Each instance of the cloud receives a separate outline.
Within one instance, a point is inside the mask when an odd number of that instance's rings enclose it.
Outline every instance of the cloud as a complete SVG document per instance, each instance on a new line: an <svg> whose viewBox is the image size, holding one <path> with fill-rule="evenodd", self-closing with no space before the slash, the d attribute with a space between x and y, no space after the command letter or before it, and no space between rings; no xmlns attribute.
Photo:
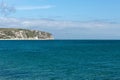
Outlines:
<svg viewBox="0 0 120 80"><path fill-rule="evenodd" d="M1 17L0 20L0 27L4 27L8 26L12 27L14 24L14 27L20 27L18 26L25 27L35 27L33 26L38 27L43 27L54 28L58 29L71 28L79 28L94 29L100 29L119 27L120 25L119 23L107 22L103 22L99 21L101 22L97 21L82 21L84 22L80 21L63 21L51 19L28 19L14 18L9 18Z"/></svg>
<svg viewBox="0 0 120 80"><path fill-rule="evenodd" d="M20 6L15 8L18 10L34 10L45 9L49 9L55 7L52 5L45 5L43 6Z"/></svg>
<svg viewBox="0 0 120 80"><path fill-rule="evenodd" d="M63 38L66 39L64 38L71 39L69 38L76 39L82 39L80 38L84 39L89 38L89 39L94 38L101 39L106 38L104 39L113 38L119 38L120 40L120 23L110 22L106 21L108 22L102 21L104 22L100 21L101 22L97 21L82 21L84 22L78 21L63 21L47 19L25 19L21 18L23 19L15 18L7 18L4 17L0 18L0 27L3 28L20 28L35 29L39 30L48 31L52 33L58 38L63 39Z"/></svg>

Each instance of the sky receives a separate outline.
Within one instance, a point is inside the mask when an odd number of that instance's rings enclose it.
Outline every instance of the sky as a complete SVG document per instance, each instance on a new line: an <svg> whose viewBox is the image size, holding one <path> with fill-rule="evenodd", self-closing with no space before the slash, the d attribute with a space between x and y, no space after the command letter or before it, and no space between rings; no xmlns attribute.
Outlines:
<svg viewBox="0 0 120 80"><path fill-rule="evenodd" d="M0 0L1 3L0 8L0 27L4 27L9 28L9 27L18 28L23 28L39 30L46 31L52 33L56 40L57 39L120 39L120 0L4 0L4 2L1 1L3 0Z"/></svg>

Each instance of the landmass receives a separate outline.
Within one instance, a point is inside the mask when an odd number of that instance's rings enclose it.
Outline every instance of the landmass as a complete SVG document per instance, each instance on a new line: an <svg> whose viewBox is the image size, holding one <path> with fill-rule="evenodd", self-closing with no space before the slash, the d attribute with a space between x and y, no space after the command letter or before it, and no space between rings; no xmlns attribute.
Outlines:
<svg viewBox="0 0 120 80"><path fill-rule="evenodd" d="M52 34L47 32L35 30L24 29L10 28L0 28L0 40L53 40L54 38Z"/></svg>

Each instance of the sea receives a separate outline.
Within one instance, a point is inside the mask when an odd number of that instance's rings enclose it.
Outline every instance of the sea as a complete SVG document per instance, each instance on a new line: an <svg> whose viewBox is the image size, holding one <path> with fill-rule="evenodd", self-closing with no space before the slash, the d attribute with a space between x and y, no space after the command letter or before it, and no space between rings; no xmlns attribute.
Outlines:
<svg viewBox="0 0 120 80"><path fill-rule="evenodd" d="M0 43L0 80L120 80L120 40L1 40Z"/></svg>

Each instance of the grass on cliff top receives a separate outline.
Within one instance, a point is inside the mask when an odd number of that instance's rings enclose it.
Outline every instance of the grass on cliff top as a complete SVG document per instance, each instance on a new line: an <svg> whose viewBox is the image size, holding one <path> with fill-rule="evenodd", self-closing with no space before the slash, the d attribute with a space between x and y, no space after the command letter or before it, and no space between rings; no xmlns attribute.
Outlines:
<svg viewBox="0 0 120 80"><path fill-rule="evenodd" d="M26 30L28 29L24 29L14 28L0 28L0 31L10 31L12 30L17 31L22 30Z"/></svg>

